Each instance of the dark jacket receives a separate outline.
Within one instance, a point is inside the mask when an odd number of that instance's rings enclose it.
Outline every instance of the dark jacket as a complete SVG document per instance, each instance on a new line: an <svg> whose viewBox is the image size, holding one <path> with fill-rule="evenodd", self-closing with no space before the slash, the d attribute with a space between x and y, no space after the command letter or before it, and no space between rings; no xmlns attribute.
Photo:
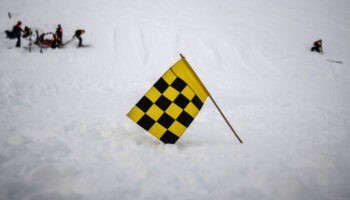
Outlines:
<svg viewBox="0 0 350 200"><path fill-rule="evenodd" d="M20 37L21 36L21 32L23 32L23 31L20 25L16 25L13 27L12 34L16 37Z"/></svg>
<svg viewBox="0 0 350 200"><path fill-rule="evenodd" d="M312 44L314 45L311 50L312 51L316 51L320 53L323 53L322 44L322 40L317 40L319 41L316 41Z"/></svg>
<svg viewBox="0 0 350 200"><path fill-rule="evenodd" d="M322 47L322 44L320 40L314 42L314 46L318 48Z"/></svg>
<svg viewBox="0 0 350 200"><path fill-rule="evenodd" d="M51 47L52 48L60 47L59 46L60 43L57 35L54 35L52 40Z"/></svg>
<svg viewBox="0 0 350 200"><path fill-rule="evenodd" d="M56 35L61 38L63 33L63 29L59 26L60 27L57 27L56 31Z"/></svg>
<svg viewBox="0 0 350 200"><path fill-rule="evenodd" d="M56 34L58 37L58 42L61 43L63 42L62 38L63 34L63 30L61 26L59 25L56 30Z"/></svg>
<svg viewBox="0 0 350 200"><path fill-rule="evenodd" d="M79 37L85 32L82 30L76 30L75 32L75 36L78 37Z"/></svg>
<svg viewBox="0 0 350 200"><path fill-rule="evenodd" d="M25 38L31 35L32 35L32 30L30 28L26 26L23 32L24 32L23 37Z"/></svg>

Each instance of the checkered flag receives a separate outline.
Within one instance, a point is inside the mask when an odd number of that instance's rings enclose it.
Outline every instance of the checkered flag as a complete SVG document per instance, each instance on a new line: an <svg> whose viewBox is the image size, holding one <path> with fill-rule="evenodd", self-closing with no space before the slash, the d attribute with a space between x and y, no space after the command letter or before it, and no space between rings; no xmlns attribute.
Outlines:
<svg viewBox="0 0 350 200"><path fill-rule="evenodd" d="M127 115L130 118L147 131L160 140L165 143L170 143L174 144L181 136L197 115L209 94L208 92L198 77L184 58L182 58L167 71L165 73L148 91Z"/></svg>

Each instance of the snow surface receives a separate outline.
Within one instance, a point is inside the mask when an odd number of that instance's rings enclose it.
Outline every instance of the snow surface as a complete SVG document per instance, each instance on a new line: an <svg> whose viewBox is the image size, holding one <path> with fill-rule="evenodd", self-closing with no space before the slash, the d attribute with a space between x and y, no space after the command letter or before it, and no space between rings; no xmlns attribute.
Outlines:
<svg viewBox="0 0 350 200"><path fill-rule="evenodd" d="M252 0L248 1L232 0L150 0L146 1L138 0L0 0L0 30L11 29L17 20L42 32L54 31L58 23L63 26L65 41L69 40L76 29L84 28L83 43L90 44L90 48L77 49L77 39L63 49L47 49L41 54L36 46L30 54L26 48L28 41L23 41L23 49L12 48L16 40L6 40L4 32L0 32L0 200L29 200L164 199L321 200L343 200L350 199L350 24L350 0ZM184 55L207 87L245 144L240 144L228 128L209 98L194 122L175 145L164 145L129 119L126 114L163 73L180 58L179 53ZM323 38L324 55L309 51L313 41ZM326 59L341 60L344 64L330 63ZM11 20L6 16L9 11L13 14Z"/></svg>

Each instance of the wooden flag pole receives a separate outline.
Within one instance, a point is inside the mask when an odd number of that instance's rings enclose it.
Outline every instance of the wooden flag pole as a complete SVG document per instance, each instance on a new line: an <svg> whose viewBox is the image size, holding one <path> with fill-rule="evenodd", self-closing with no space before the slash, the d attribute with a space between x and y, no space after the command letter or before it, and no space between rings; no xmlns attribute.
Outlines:
<svg viewBox="0 0 350 200"><path fill-rule="evenodd" d="M229 126L231 130L239 141L240 143L244 143L242 141L235 131L226 118L223 113L214 100L210 94L209 96L210 98L220 113L226 122L228 126Z"/></svg>
<svg viewBox="0 0 350 200"><path fill-rule="evenodd" d="M211 99L215 106L218 110L221 115L224 119L227 124L230 128L231 130L239 141L240 143L244 143L242 141L231 125L228 121L226 117L224 115L220 108L218 106L213 98L209 92L206 88L203 83L201 83L205 89L208 93L210 98ZM181 53L180 55L182 59L184 59L185 62L187 63L187 62L185 58ZM188 66L190 67L189 63ZM192 68L191 69L194 71ZM200 80L199 77L198 79Z"/></svg>

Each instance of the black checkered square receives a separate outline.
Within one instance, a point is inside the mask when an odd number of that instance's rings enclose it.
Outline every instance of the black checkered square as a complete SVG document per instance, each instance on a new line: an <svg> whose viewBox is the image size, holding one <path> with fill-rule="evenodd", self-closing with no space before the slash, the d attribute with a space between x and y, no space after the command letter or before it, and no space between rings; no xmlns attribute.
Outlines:
<svg viewBox="0 0 350 200"><path fill-rule="evenodd" d="M193 121L193 117L190 115L185 111L183 111L176 120L186 127L188 127L191 123Z"/></svg>
<svg viewBox="0 0 350 200"><path fill-rule="evenodd" d="M176 119L174 119L170 116L167 114L165 113L156 121L164 127L168 129L172 124L175 120Z"/></svg>
<svg viewBox="0 0 350 200"><path fill-rule="evenodd" d="M163 93L169 86L167 82L162 78L160 78L154 85L155 88L161 93Z"/></svg>
<svg viewBox="0 0 350 200"><path fill-rule="evenodd" d="M171 85L173 88L180 92L185 88L187 84L181 79L177 77L173 83Z"/></svg>
<svg viewBox="0 0 350 200"><path fill-rule="evenodd" d="M190 100L186 97L180 93L176 99L175 98L174 103L183 109L189 104Z"/></svg>
<svg viewBox="0 0 350 200"><path fill-rule="evenodd" d="M195 95L191 101L198 109L199 111L203 105L203 102L199 99L197 95Z"/></svg>
<svg viewBox="0 0 350 200"><path fill-rule="evenodd" d="M146 97L145 96L135 105L143 111L143 112L147 112L147 111L153 104L153 102Z"/></svg>
<svg viewBox="0 0 350 200"><path fill-rule="evenodd" d="M173 144L180 138L171 132L170 131L166 131L160 139L162 141L165 143L168 143Z"/></svg>
<svg viewBox="0 0 350 200"><path fill-rule="evenodd" d="M154 124L155 122L156 121L152 119L152 118L145 114L137 123L139 125L143 128L148 131Z"/></svg>
<svg viewBox="0 0 350 200"><path fill-rule="evenodd" d="M172 102L164 96L162 94L157 100L155 103L156 105L164 111L169 107Z"/></svg>

